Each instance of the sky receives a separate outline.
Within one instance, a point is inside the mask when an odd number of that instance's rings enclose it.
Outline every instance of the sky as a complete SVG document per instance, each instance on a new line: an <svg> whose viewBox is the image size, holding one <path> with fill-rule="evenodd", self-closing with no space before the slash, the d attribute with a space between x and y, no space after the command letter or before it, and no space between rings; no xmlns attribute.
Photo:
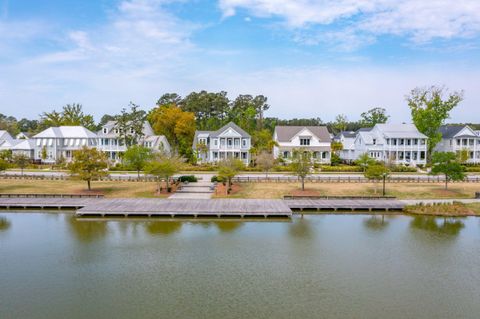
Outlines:
<svg viewBox="0 0 480 319"><path fill-rule="evenodd" d="M325 121L333 120L338 113L346 114L350 120L357 120L362 112L374 107L386 107L392 123L410 122L410 113L404 97L415 87L444 86L452 92L464 90L464 100L451 114L450 122L480 122L480 0L169 0L102 0L88 1L66 0L0 0L0 113L22 117L35 118L44 111L58 110L67 103L81 103L86 111L98 119L104 114L115 114L132 101L148 111L163 93L175 92L183 96L193 91L227 91L232 99L239 94L266 95L271 106L266 115L283 118L318 117Z"/></svg>

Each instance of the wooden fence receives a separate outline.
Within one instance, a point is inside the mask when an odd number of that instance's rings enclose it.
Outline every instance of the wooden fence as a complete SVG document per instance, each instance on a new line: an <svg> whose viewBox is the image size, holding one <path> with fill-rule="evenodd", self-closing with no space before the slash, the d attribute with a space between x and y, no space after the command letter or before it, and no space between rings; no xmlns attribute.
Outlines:
<svg viewBox="0 0 480 319"><path fill-rule="evenodd" d="M0 198L104 198L104 195L98 194L25 194L16 194L0 193Z"/></svg>

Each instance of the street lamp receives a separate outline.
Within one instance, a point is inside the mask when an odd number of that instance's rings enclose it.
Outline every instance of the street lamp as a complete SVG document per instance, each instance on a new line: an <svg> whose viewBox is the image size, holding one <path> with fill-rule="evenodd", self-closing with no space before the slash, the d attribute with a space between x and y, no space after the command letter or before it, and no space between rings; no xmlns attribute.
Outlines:
<svg viewBox="0 0 480 319"><path fill-rule="evenodd" d="M386 193L385 185L386 183L386 178L388 175L389 174L385 172L382 174L383 178L383 197L385 197Z"/></svg>

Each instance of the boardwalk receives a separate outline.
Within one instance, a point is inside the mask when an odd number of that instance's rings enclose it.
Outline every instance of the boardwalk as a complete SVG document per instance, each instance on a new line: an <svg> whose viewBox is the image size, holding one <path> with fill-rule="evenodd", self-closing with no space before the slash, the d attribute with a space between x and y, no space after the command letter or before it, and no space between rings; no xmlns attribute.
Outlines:
<svg viewBox="0 0 480 319"><path fill-rule="evenodd" d="M285 200L245 199L149 199L145 198L131 199L73 198L22 198L0 198L0 208L9 209L75 209L78 216L107 217L105 216L120 217L136 216L141 217L182 217L197 218L201 217L218 218L238 217L242 218L253 217L292 217L292 210L303 211L371 211L401 211L407 203L406 201L377 199L373 200L363 199L352 200L348 199Z"/></svg>
<svg viewBox="0 0 480 319"><path fill-rule="evenodd" d="M103 217L108 216L123 217L169 217L173 218L178 217L198 218L202 217L211 218L223 218L234 217L247 218L258 217L267 218L278 217L289 218L292 214L291 209L287 206L283 200L266 200L244 199L218 199L214 200L204 199L166 199L162 200L152 199L112 199L94 202L80 209L76 212L76 216L98 216Z"/></svg>
<svg viewBox="0 0 480 319"><path fill-rule="evenodd" d="M406 204L397 200L385 199L387 200L377 199L372 200L366 199L359 199L355 200L343 199L316 199L314 200L303 199L299 200L285 200L285 202L291 209L303 211L305 210L328 211L402 211Z"/></svg>

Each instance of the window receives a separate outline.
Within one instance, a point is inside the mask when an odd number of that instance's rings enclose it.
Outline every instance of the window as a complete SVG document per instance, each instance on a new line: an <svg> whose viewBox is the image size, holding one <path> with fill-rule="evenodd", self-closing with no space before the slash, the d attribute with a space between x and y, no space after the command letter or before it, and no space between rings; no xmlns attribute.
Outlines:
<svg viewBox="0 0 480 319"><path fill-rule="evenodd" d="M117 129L115 129L115 134L118 134L119 132L119 130Z"/></svg>
<svg viewBox="0 0 480 319"><path fill-rule="evenodd" d="M455 141L457 142L457 146L460 146L461 145L461 141L462 140L458 139Z"/></svg>
<svg viewBox="0 0 480 319"><path fill-rule="evenodd" d="M418 145L418 139L413 139L413 145Z"/></svg>
<svg viewBox="0 0 480 319"><path fill-rule="evenodd" d="M425 141L427 141L425 139L421 139L420 141L420 145L425 145Z"/></svg>
<svg viewBox="0 0 480 319"><path fill-rule="evenodd" d="M247 159L247 153L246 152L242 152L242 159L245 159L243 160Z"/></svg>
<svg viewBox="0 0 480 319"><path fill-rule="evenodd" d="M389 145L390 145L390 139L386 139L386 144Z"/></svg>
<svg viewBox="0 0 480 319"><path fill-rule="evenodd" d="M409 147L411 144L411 140L409 139L406 140L407 143L406 143Z"/></svg>
<svg viewBox="0 0 480 319"><path fill-rule="evenodd" d="M134 133L134 129L132 128L130 128L130 133L133 134Z"/></svg>
<svg viewBox="0 0 480 319"><path fill-rule="evenodd" d="M204 138L200 138L199 140L199 144L206 144L206 139Z"/></svg>
<svg viewBox="0 0 480 319"><path fill-rule="evenodd" d="M474 140L473 139L469 139L469 145L472 146L474 145Z"/></svg>
<svg viewBox="0 0 480 319"><path fill-rule="evenodd" d="M300 145L305 146L311 145L310 144L310 139L308 138L300 138Z"/></svg>
<svg viewBox="0 0 480 319"><path fill-rule="evenodd" d="M288 151L284 151L283 154L283 158L287 159L289 156L289 152Z"/></svg>
<svg viewBox="0 0 480 319"><path fill-rule="evenodd" d="M236 148L240 147L240 139L235 139L234 142L234 144Z"/></svg>
<svg viewBox="0 0 480 319"><path fill-rule="evenodd" d="M218 152L213 152L213 158L216 159L218 158Z"/></svg>
<svg viewBox="0 0 480 319"><path fill-rule="evenodd" d="M219 145L218 144L218 140L216 139L213 140L215 146Z"/></svg>
<svg viewBox="0 0 480 319"><path fill-rule="evenodd" d="M394 146L395 145L396 147L397 143L397 139L393 139L392 141Z"/></svg>
<svg viewBox="0 0 480 319"><path fill-rule="evenodd" d="M228 147L230 147L234 144L232 144L232 139L227 139L227 143Z"/></svg>
<svg viewBox="0 0 480 319"><path fill-rule="evenodd" d="M247 146L247 139L242 139L242 146L245 147Z"/></svg>
<svg viewBox="0 0 480 319"><path fill-rule="evenodd" d="M404 145L404 139L400 139L399 141L399 145Z"/></svg>
<svg viewBox="0 0 480 319"><path fill-rule="evenodd" d="M377 143L376 139L373 139L373 145L376 145L376 141Z"/></svg>
<svg viewBox="0 0 480 319"><path fill-rule="evenodd" d="M420 154L420 159L423 160L425 159L425 151L421 151Z"/></svg>
<svg viewBox="0 0 480 319"><path fill-rule="evenodd" d="M106 134L107 134L107 128L103 128L103 133Z"/></svg>

